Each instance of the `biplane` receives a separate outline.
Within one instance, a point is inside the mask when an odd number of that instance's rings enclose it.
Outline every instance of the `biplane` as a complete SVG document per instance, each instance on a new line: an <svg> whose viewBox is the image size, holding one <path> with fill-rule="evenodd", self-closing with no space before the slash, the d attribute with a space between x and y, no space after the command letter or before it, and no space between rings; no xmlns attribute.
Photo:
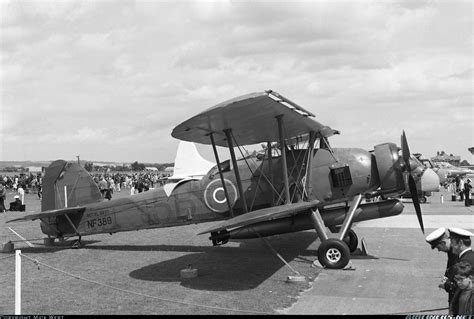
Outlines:
<svg viewBox="0 0 474 319"><path fill-rule="evenodd" d="M44 240L53 243L55 239L78 237L77 245L84 235L176 226L186 224L219 221L200 234L209 233L213 245L222 245L233 239L255 238L313 229L322 241L318 249L318 260L324 267L339 269L346 266L358 245L358 238L352 227L355 222L397 215L403 211L404 206L396 197L407 191L415 195L419 186L427 189L440 184L436 174L412 160L404 131L401 137L401 149L393 143L378 144L370 151L357 148L332 148L328 140L331 136L340 132L315 120L315 115L274 91L269 90L237 97L214 106L188 119L174 128L171 135L179 140L211 145L215 156L215 165L205 174L197 176L183 176L176 182L125 198L104 200L89 174L77 164L59 160L54 162L47 168L43 183L42 212L9 221L40 219L41 230L49 237ZM242 152L243 146L263 144L263 151L247 155ZM418 196L414 196L413 201L420 226L424 233L422 216ZM230 159L220 162L217 146L229 148ZM235 153L236 149L242 153L238 159ZM370 201L377 196L383 200Z"/></svg>

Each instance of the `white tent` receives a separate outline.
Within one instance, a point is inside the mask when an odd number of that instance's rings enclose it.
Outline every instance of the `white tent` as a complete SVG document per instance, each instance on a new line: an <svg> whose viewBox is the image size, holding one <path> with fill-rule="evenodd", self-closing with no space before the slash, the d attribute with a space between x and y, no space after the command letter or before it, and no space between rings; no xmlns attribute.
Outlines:
<svg viewBox="0 0 474 319"><path fill-rule="evenodd" d="M27 168L30 173L35 173L42 172L42 167L32 166L28 167Z"/></svg>

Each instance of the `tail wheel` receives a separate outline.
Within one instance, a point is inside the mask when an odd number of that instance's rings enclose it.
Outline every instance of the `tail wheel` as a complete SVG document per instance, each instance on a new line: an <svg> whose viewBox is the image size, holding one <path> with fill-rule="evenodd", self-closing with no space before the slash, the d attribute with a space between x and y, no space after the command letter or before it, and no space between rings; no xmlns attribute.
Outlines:
<svg viewBox="0 0 474 319"><path fill-rule="evenodd" d="M349 248L346 243L338 239L331 238L322 242L318 249L318 259L321 264L326 268L333 269L341 269L345 267L348 263L350 259L350 253Z"/></svg>
<svg viewBox="0 0 474 319"><path fill-rule="evenodd" d="M356 233L351 229L350 229L344 239L344 241L347 245L349 249L350 252L352 253L357 249L358 245L358 237Z"/></svg>
<svg viewBox="0 0 474 319"><path fill-rule="evenodd" d="M71 245L71 248L74 249L78 249L82 247L83 247L81 240L77 239L79 240L74 240Z"/></svg>

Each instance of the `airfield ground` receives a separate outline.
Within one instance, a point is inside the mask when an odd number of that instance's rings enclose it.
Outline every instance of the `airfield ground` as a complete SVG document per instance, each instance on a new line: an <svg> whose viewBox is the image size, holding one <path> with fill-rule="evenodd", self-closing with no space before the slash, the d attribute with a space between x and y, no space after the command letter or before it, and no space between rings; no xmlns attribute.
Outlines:
<svg viewBox="0 0 474 319"><path fill-rule="evenodd" d="M73 249L65 247L48 248L40 241L31 241L36 247L31 248L21 241L14 243L24 256L22 266L22 314L279 314L370 314L447 313L447 294L436 287L444 272L447 256L430 249L418 227L412 203L407 199L403 215L360 223L354 228L360 239L364 238L368 252L367 256L353 256L350 264L354 270L328 270L311 264L315 258L319 241L314 231L309 231L269 237L268 241L277 252L287 260L292 268L308 278L307 282L287 283L285 278L294 274L260 239L232 242L220 247L213 247L206 235L195 235L209 227L211 223L178 227L89 236L83 238L85 248ZM450 195L444 190L430 198L429 203L421 205L424 215L426 234L440 226L454 226L474 230L474 207L467 208L460 202L451 202ZM15 260L12 254L0 254L0 314L14 314ZM9 226L26 238L43 238L38 221L4 223L25 213L9 212L5 215L0 214L0 242L19 239L8 230ZM27 212L39 211L40 203L35 194L26 194ZM180 279L180 270L189 266L198 269L198 278ZM117 197L129 195L127 190L113 195ZM9 193L7 202L12 200L13 194ZM441 204L440 195L445 199Z"/></svg>

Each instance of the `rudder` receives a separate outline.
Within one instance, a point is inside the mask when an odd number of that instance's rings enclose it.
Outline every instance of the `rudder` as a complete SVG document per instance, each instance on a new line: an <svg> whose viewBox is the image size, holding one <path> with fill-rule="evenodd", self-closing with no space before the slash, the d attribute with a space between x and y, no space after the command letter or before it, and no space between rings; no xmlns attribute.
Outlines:
<svg viewBox="0 0 474 319"><path fill-rule="evenodd" d="M81 206L85 204L102 201L102 198L98 187L88 172L77 163L69 163L63 160L56 160L46 169L42 187L43 191L43 195L41 207L41 211L58 209L66 207L67 200L67 207ZM66 187L67 199L65 196L65 185Z"/></svg>

